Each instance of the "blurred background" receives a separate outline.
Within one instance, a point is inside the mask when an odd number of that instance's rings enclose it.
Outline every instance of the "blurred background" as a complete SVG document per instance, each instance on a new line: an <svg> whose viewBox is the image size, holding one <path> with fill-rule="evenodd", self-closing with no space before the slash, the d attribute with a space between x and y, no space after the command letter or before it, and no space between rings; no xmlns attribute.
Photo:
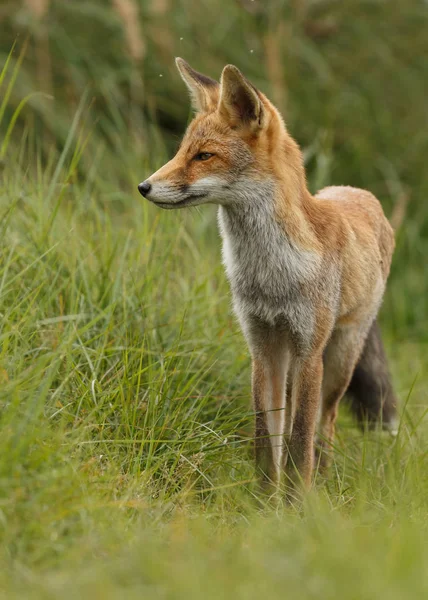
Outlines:
<svg viewBox="0 0 428 600"><path fill-rule="evenodd" d="M84 112L87 151L81 156L78 172L85 177L102 154L102 166L93 177L111 199L113 181L116 201L130 202L119 191L134 192L135 185L173 153L190 115L187 93L175 69L174 56L182 56L202 72L218 78L225 63L234 63L281 109L290 130L303 147L311 190L333 183L365 187L379 196L389 217L400 229L391 287L396 298L387 305L397 322L404 326L406 335L427 330L428 279L422 267L428 250L428 171L425 164L428 153L428 3L423 0L269 0L38 0L2 0L0 7L0 61L4 64L13 45L9 74L14 63L22 61L2 115L3 130L20 106L8 144L25 137L45 161L55 147L59 152L66 142L76 111ZM401 300L404 293L411 302Z"/></svg>
<svg viewBox="0 0 428 600"><path fill-rule="evenodd" d="M69 198L82 197L78 186L86 185L86 197L97 198L105 213L131 216L137 201L136 185L174 153L191 114L187 92L175 68L174 56L182 56L198 70L218 79L224 64L233 63L279 107L292 134L303 148L310 190L314 191L328 184L346 184L369 189L378 196L397 231L397 249L382 317L389 340L422 343L428 341L428 279L425 260L428 254L428 101L428 3L424 0L389 1L377 0L197 0L2 0L0 7L0 62L3 66L0 124L2 135L0 158L5 179L18 159L30 182L38 164L48 178L54 176L53 165L69 166L64 182ZM187 228L191 236L215 243L218 258L214 210L208 208ZM143 218L152 219L154 212Z"/></svg>

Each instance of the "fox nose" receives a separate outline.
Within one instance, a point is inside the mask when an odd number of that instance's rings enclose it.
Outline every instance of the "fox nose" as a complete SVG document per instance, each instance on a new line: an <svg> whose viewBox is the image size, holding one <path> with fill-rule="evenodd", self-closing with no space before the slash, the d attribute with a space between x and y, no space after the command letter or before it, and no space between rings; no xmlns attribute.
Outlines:
<svg viewBox="0 0 428 600"><path fill-rule="evenodd" d="M152 187L152 185L146 180L138 185L138 189L142 196L147 197L147 195L150 191Z"/></svg>

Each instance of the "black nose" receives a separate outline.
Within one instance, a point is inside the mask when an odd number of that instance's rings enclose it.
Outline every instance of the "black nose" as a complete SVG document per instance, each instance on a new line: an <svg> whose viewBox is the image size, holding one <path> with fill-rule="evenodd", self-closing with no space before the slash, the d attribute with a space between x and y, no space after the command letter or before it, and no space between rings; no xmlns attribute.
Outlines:
<svg viewBox="0 0 428 600"><path fill-rule="evenodd" d="M148 181L144 181L138 185L138 189L142 196L146 197L147 195L150 191L152 186L151 185Z"/></svg>

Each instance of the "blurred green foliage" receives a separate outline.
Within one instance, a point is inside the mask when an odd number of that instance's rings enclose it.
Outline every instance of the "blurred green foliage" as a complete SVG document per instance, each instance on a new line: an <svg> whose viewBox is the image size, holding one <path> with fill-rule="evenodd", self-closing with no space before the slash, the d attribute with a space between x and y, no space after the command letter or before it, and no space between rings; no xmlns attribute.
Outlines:
<svg viewBox="0 0 428 600"><path fill-rule="evenodd" d="M102 154L103 176L97 180L111 194L112 185L128 191L173 153L190 113L187 93L175 69L174 56L181 55L200 71L218 78L225 63L234 63L281 108L290 130L304 149L310 186L313 191L328 184L347 184L370 189L380 198L388 215L396 222L404 221L399 233L388 304L393 329L397 322L406 323L406 333L423 331L428 340L428 282L422 264L428 252L428 172L424 165L428 149L428 3L423 0L289 0L198 0L26 0L22 2L3 2L0 8L1 37L0 46L3 62L15 40L14 61L25 39L29 44L8 108L10 115L23 97L38 90L52 97L33 95L18 121L17 137L20 141L24 130L31 144L48 156L54 143L61 150L69 133L70 123L86 91L86 129L89 149L78 163L85 177L93 167L93 161ZM405 288L410 303L401 300Z"/></svg>
<svg viewBox="0 0 428 600"><path fill-rule="evenodd" d="M428 112L426 100L428 92L428 5L422 0L391 1L371 0L299 0L262 2L258 0L173 0L26 0L26 2L4 2L0 14L2 31L1 48L4 59L15 39L20 41L29 36L29 47L15 92L16 100L36 90L54 95L53 101L35 99L31 107L46 129L60 141L66 137L70 120L84 91L89 88L95 102L94 114L98 131L113 145L112 122L119 120L127 124L130 135L140 141L143 152L150 154L148 127L154 123L166 134L180 134L189 111L185 90L175 70L173 56L182 55L198 69L218 78L225 63L234 63L279 106L293 132L308 151L308 168L316 185L322 185L332 178L358 185L373 186L386 197L395 197L403 187L419 185L416 194L428 194L427 182L422 180L425 154L428 148Z"/></svg>

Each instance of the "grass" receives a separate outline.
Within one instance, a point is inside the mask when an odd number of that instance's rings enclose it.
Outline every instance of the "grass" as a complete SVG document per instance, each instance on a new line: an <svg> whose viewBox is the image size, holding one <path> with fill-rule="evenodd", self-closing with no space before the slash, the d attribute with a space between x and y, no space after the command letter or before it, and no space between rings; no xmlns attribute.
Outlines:
<svg viewBox="0 0 428 600"><path fill-rule="evenodd" d="M427 502L428 494L427 443L428 326L426 262L428 217L425 203L428 180L424 167L422 61L409 62L426 39L403 27L394 38L395 9L378 22L375 7L367 17L379 31L369 34L358 63L348 60L365 34L361 20L348 23L338 7L332 6L338 37L325 40L322 52L297 29L290 52L297 60L318 65L310 84L325 102L316 102L299 81L297 66L290 66L288 103L291 126L304 147L311 189L333 182L363 185L377 192L390 216L403 194L411 196L404 222L398 233L396 254L381 318L395 383L400 399L401 424L398 437L357 431L343 406L333 467L327 480L319 479L302 507L265 506L255 486L251 447L250 373L248 351L231 311L229 291L220 261L220 246L212 208L171 213L157 210L141 199L135 185L167 158L174 128L182 130L187 109L185 91L172 76L152 114L147 104L135 127L138 135L131 135L124 89L116 80L108 92L99 77L94 95L85 92L89 65L78 65L89 42L82 27L82 47L64 78L72 76L76 89L60 88L61 61L52 53L52 80L59 88L49 114L49 99L29 96L35 91L49 92L30 78L36 72L33 53L20 64L19 52L10 59L0 92L11 91L1 111L4 153L0 170L0 598L258 598L341 598L345 600L426 598L428 590ZM63 3L53 3L51 43L72 58L73 35L53 26ZM96 2L76 3L76 24L82 9L101 26L111 15ZM98 67L113 77L125 72L111 59L109 44L101 49ZM233 7L230 28L246 23L245 36L257 35L256 23ZM194 15L183 23L184 1L171 21L175 32L186 25L191 40ZM217 59L256 69L232 43L229 56ZM383 79L364 69L371 48L376 50ZM386 103L384 87L391 71L403 84ZM149 29L149 48L159 64L170 54L155 51L155 30ZM145 75L150 97L159 93L159 79ZM220 21L208 43L220 47ZM427 14L412 0L412 9L422 23ZM168 115L176 124L169 130L158 115ZM409 93L413 94L412 111L402 112ZM275 79L255 82L275 89ZM179 104L168 114L173 96ZM354 119L349 118L349 107L356 107Z"/></svg>
<svg viewBox="0 0 428 600"><path fill-rule="evenodd" d="M1 585L5 598L108 598L255 597L268 593L271 597L416 598L426 596L426 518L428 490L426 439L426 353L417 339L396 345L385 313L385 328L389 335L394 375L402 400L403 414L399 436L394 440L379 434L360 435L346 415L342 416L334 467L328 480L319 482L301 512L296 508L259 508L250 449L252 417L249 407L249 361L245 343L232 316L212 211L158 212L131 190L121 193L120 206L88 179L78 177L79 122L71 130L69 148L44 166L38 164L25 140L10 156L3 175L1 230L0 312L2 316L0 365L1 435L0 467ZM95 166L94 181L101 176L102 164ZM140 181L136 171L129 181Z"/></svg>

